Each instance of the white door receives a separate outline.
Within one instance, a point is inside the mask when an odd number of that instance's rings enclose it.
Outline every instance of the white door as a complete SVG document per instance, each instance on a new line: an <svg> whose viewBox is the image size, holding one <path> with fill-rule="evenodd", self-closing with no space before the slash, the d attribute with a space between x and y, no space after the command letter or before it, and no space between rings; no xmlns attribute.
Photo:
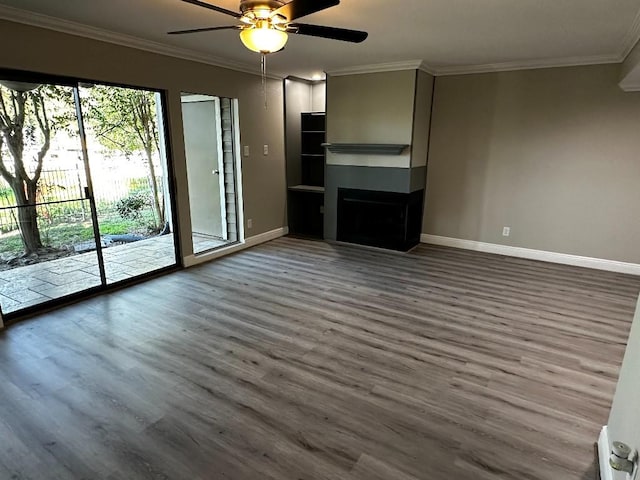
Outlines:
<svg viewBox="0 0 640 480"><path fill-rule="evenodd" d="M607 427L603 431L599 444L599 452L602 480L626 480L631 477L624 473L616 472L609 467L609 455L613 441L619 441L625 443L633 450L640 451L640 300L639 300L632 326L628 343L621 370ZM635 479L640 477L636 475Z"/></svg>
<svg viewBox="0 0 640 480"><path fill-rule="evenodd" d="M220 100L216 97L200 95L190 95L182 98L182 106L184 133L191 214L192 229L194 233L218 238L223 240L227 239L226 205L225 199Z"/></svg>

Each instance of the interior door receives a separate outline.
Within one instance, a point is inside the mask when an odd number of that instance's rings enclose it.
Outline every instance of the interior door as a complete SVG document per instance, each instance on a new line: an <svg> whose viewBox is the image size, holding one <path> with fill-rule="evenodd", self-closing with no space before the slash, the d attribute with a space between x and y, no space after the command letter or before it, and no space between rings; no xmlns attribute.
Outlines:
<svg viewBox="0 0 640 480"><path fill-rule="evenodd" d="M233 158L232 117L223 117L221 98L214 96L182 93L182 110L190 205L194 254L220 247L236 240L230 233L228 203L235 203L235 194L231 192L228 199L227 185L234 185L235 177L231 160Z"/></svg>
<svg viewBox="0 0 640 480"><path fill-rule="evenodd" d="M599 444L601 472L603 480L626 480L630 478L625 473L612 471L609 466L609 456L613 442L622 442L626 444L633 450L638 451L640 446L640 304L639 300L632 326L628 343L621 370L607 427L603 431Z"/></svg>

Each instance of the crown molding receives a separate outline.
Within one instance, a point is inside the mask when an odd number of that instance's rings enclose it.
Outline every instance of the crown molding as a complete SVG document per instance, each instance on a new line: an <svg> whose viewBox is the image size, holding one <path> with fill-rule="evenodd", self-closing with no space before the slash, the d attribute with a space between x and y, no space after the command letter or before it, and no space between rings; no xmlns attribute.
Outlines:
<svg viewBox="0 0 640 480"><path fill-rule="evenodd" d="M427 65L424 61L418 60L385 63L359 66L327 71L327 75L334 76L342 76L408 70L420 70L434 76L448 76L472 74L502 72L548 68L595 65L602 64L616 64L622 62L622 57L618 55L597 55L599 56L576 57L552 59L507 62L491 64L452 66L437 66Z"/></svg>
<svg viewBox="0 0 640 480"><path fill-rule="evenodd" d="M326 74L332 76L341 76L365 74L399 71L410 70L418 70L423 71L434 76L434 70L422 60L410 60L408 61L393 62L349 67L327 71Z"/></svg>
<svg viewBox="0 0 640 480"><path fill-rule="evenodd" d="M259 69L250 65L225 59L193 50L173 46L133 36L86 25L4 5L0 5L0 19L55 31L140 50L176 58L205 64L254 75L260 75ZM268 74L269 79L283 80L283 76Z"/></svg>
<svg viewBox="0 0 640 480"><path fill-rule="evenodd" d="M636 84L626 84L622 83L618 86L625 92L629 93L640 92L640 83Z"/></svg>
<svg viewBox="0 0 640 480"><path fill-rule="evenodd" d="M424 61L422 61L418 69L419 70L428 74L434 76L436 75L435 70L432 66L428 64Z"/></svg>
<svg viewBox="0 0 640 480"><path fill-rule="evenodd" d="M624 61L628 56L640 40L640 7L637 13L631 26L625 35L622 41L620 49L621 53L620 58L620 62Z"/></svg>
<svg viewBox="0 0 640 480"><path fill-rule="evenodd" d="M624 92L640 92L640 79L637 77L640 75L632 75L636 72L631 72L627 77L620 81L619 86Z"/></svg>
<svg viewBox="0 0 640 480"><path fill-rule="evenodd" d="M466 66L445 66L433 67L435 76L447 76L471 74L488 73L538 69L563 67L582 66L604 64L614 64L622 62L622 58L618 55L598 55L596 56L574 57L539 60L518 61L489 64L485 64Z"/></svg>
<svg viewBox="0 0 640 480"><path fill-rule="evenodd" d="M434 76L446 76L550 68L620 63L625 60L640 40L640 8L632 24L621 41L619 54L518 61L487 64L452 66L433 66L421 60L414 60L357 66L326 71L329 76L340 76L408 70L419 70ZM0 4L0 19L60 32L135 49L205 64L254 75L260 75L259 69L255 66L230 60L189 49L174 46L130 35L115 32ZM272 73L267 77L281 81L285 76Z"/></svg>

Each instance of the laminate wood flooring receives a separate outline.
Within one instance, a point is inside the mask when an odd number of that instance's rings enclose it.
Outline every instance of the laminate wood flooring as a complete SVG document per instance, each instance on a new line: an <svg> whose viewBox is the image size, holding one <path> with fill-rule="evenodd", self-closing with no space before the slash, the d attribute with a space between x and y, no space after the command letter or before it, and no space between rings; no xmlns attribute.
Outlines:
<svg viewBox="0 0 640 480"><path fill-rule="evenodd" d="M640 284L640 278L425 245L405 254L286 238L210 263L82 302L14 325L0 335L0 479L67 480L205 479L462 480L591 480L595 474L593 444L607 418Z"/></svg>

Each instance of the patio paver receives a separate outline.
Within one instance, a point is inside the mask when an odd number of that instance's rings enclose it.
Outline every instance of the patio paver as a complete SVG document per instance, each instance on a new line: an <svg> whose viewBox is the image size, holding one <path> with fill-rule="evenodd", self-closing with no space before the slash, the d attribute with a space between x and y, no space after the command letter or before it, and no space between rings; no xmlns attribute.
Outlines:
<svg viewBox="0 0 640 480"><path fill-rule="evenodd" d="M4 313L10 313L36 304L80 291L100 284L100 279L96 252L93 251L37 264L20 267L0 272L0 304ZM132 243L108 247L103 249L105 268L108 283L114 283L135 276L175 264L174 235L163 235Z"/></svg>

